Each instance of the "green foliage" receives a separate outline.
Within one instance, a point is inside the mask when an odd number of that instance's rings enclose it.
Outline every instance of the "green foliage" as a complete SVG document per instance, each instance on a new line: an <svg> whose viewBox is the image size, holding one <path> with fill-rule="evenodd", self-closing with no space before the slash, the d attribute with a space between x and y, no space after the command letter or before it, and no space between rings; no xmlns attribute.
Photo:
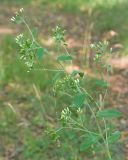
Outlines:
<svg viewBox="0 0 128 160"><path fill-rule="evenodd" d="M58 139L61 139L62 134L61 131L68 130L74 131L77 136L76 138L81 138L80 151L85 151L92 148L94 145L101 144L97 146L104 146L101 150L97 151L96 155L100 157L100 153L102 152L104 157L108 157L109 160L112 160L109 144L117 141L120 136L120 132L116 131L115 133L108 131L107 124L111 123L105 120L108 119L120 117L120 112L112 109L104 109L104 99L105 99L108 87L108 84L103 80L95 82L97 86L100 86L101 88L105 88L105 92L99 94L104 98L100 100L100 104L97 99L96 101L94 96L89 93L87 89L82 86L81 82L85 80L84 77L84 73L80 71L76 70L72 71L72 73L67 73L65 68L66 64L65 61L72 61L73 59L66 47L66 42L64 37L65 35L65 30L58 26L53 30L53 37L57 45L59 54L57 58L56 65L51 68L40 68L44 71L57 72L53 80L54 86L54 92L52 96L58 100L55 104L59 102L59 105L63 107L59 116L60 122L63 122L58 124L59 127L53 126L50 127L47 123L48 128L46 132L49 136L50 135L53 141L58 142ZM25 25L29 32L30 36L28 37L21 34L16 38L16 42L19 46L20 52L20 59L22 59L30 70L32 72L33 69L39 69L40 65L39 60L43 59L44 52L47 51L35 40L36 36L34 32L30 30L28 23L22 15L23 9L22 9L11 19L17 23L21 22ZM95 53L94 62L100 66L104 71L108 71L108 65L106 65L104 61L104 57L107 57L111 55L111 49L109 49L109 43L105 41L103 42L99 42L95 44L91 44L91 48ZM31 140L26 143L29 144L27 148L28 152L25 153L25 158L30 158L36 156L32 159L39 159L38 154L35 154L35 152L39 153L42 146L39 141ZM66 100L65 103L62 104L59 98L62 96L64 96ZM64 54L60 54L60 48L65 49L66 53ZM42 102L41 98L38 95L36 89L36 94L41 104ZM57 69L52 69L58 65ZM70 101L67 103L67 99ZM45 116L44 112L42 116ZM94 156L92 154L91 158ZM99 97L98 93L97 97Z"/></svg>
<svg viewBox="0 0 128 160"><path fill-rule="evenodd" d="M79 75L82 79L84 77L84 73L80 71L76 70L73 70L71 75L74 76Z"/></svg>
<svg viewBox="0 0 128 160"><path fill-rule="evenodd" d="M114 109L108 109L100 111L97 113L97 115L98 117L103 118L116 118L121 116L121 113L118 111Z"/></svg>
<svg viewBox="0 0 128 160"><path fill-rule="evenodd" d="M67 55L61 55L57 57L57 60L60 61L69 61L73 59L71 56Z"/></svg>
<svg viewBox="0 0 128 160"><path fill-rule="evenodd" d="M64 38L65 34L65 30L63 30L60 26L56 26L55 30L54 28L53 31L53 37L55 41L58 45L62 43L66 44L65 43L65 39Z"/></svg>
<svg viewBox="0 0 128 160"><path fill-rule="evenodd" d="M118 141L121 135L122 134L118 131L116 131L116 132L112 134L112 135L108 137L108 143L113 143Z"/></svg>
<svg viewBox="0 0 128 160"><path fill-rule="evenodd" d="M79 94L78 94L74 97L73 104L75 107L79 107L78 108L83 106L84 102L86 97L85 94L81 93Z"/></svg>
<svg viewBox="0 0 128 160"><path fill-rule="evenodd" d="M102 60L102 59L106 53L111 53L112 51L111 47L109 50L109 45L108 41L103 41L105 42L99 42L95 44L92 44L90 45L91 49L95 52L94 61L97 63L102 63L102 61L104 64L104 60L103 62Z"/></svg>
<svg viewBox="0 0 128 160"><path fill-rule="evenodd" d="M71 93L76 93L78 89L77 88L77 84L76 86L77 82L76 80L75 82L73 78L72 80L72 77L68 75L65 76L61 78L57 79L54 85L54 89L56 92L60 92L59 91L63 93L64 92L68 92L66 93L71 92L69 93L73 92Z"/></svg>
<svg viewBox="0 0 128 160"><path fill-rule="evenodd" d="M27 68L32 68L34 64L35 52L33 52L32 48L34 47L33 43L30 39L26 39L23 34L21 34L16 37L16 42L19 46L21 48L20 53L21 54L20 59L24 60L25 64L29 67Z"/></svg>
<svg viewBox="0 0 128 160"><path fill-rule="evenodd" d="M109 86L108 82L103 79L96 79L94 83L95 83L95 85L100 87L103 88L107 88Z"/></svg>
<svg viewBox="0 0 128 160"><path fill-rule="evenodd" d="M101 136L95 135L91 135L90 134L86 135L86 136L83 140L80 146L80 151L84 151L89 148L93 145L97 143L99 141L100 137Z"/></svg>
<svg viewBox="0 0 128 160"><path fill-rule="evenodd" d="M39 48L37 51L37 56L39 60L42 60L43 59L44 49L43 48Z"/></svg>
<svg viewBox="0 0 128 160"><path fill-rule="evenodd" d="M24 23L23 22L23 20L22 15L24 11L24 9L22 7L19 12L16 12L15 17L12 17L11 20L12 21L18 24Z"/></svg>

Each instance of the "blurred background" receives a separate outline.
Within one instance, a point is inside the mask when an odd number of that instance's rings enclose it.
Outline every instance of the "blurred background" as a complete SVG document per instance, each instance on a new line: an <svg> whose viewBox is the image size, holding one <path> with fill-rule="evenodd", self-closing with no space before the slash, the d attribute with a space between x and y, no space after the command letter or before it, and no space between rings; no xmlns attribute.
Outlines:
<svg viewBox="0 0 128 160"><path fill-rule="evenodd" d="M128 17L128 0L48 0L0 0L0 80L0 160L80 160L88 160L85 153L80 153L76 135L71 132L63 132L62 139L62 144L52 143L46 135L44 131L47 125L48 126L56 125L57 117L62 109L61 104L65 102L68 103L65 99L61 99L57 104L51 92L53 73L37 71L39 72L32 71L28 73L26 68L23 63L19 60L18 53L18 48L15 42L15 36L26 30L22 25L17 26L12 23L10 19L19 8L24 8L27 20L31 28L38 29L38 39L41 45L49 49L51 53L51 56L45 58L45 62L42 62L45 66L50 67L53 63L52 56L56 50L52 37L52 30L57 25L61 25L66 31L67 29L66 40L70 52L79 53L76 63L75 61L73 66L77 68L81 67L86 72L91 75L91 71L93 67L90 63L86 61L86 57L90 57L90 51L89 47L90 43L106 40L110 42L110 46L113 50L113 54L110 62L113 67L113 72L109 78L111 94L108 99L111 106L119 109L122 113L122 118L117 121L117 126L122 132L120 143L116 148L115 153L119 153L115 156L115 160L128 160L128 97ZM95 88L88 88L93 92Z"/></svg>

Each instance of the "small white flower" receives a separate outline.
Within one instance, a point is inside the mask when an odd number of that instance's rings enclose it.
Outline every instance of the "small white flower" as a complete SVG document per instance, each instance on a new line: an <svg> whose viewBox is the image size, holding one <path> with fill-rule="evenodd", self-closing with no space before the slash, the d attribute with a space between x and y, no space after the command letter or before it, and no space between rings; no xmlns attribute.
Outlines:
<svg viewBox="0 0 128 160"><path fill-rule="evenodd" d="M78 114L81 114L82 112L81 108L78 108L77 111Z"/></svg>
<svg viewBox="0 0 128 160"><path fill-rule="evenodd" d="M90 47L93 48L94 48L95 45L94 44L90 44Z"/></svg>
<svg viewBox="0 0 128 160"><path fill-rule="evenodd" d="M19 38L23 38L23 34L21 34L20 33Z"/></svg>
<svg viewBox="0 0 128 160"><path fill-rule="evenodd" d="M76 83L78 84L79 83L79 79L76 79L75 82Z"/></svg>
<svg viewBox="0 0 128 160"><path fill-rule="evenodd" d="M14 22L16 20L15 17L12 17L11 20L12 21Z"/></svg>
<svg viewBox="0 0 128 160"><path fill-rule="evenodd" d="M71 113L68 107L64 109L63 109L61 113L61 119L63 119L68 120L71 114Z"/></svg>
<svg viewBox="0 0 128 160"><path fill-rule="evenodd" d="M20 10L21 13L25 11L24 10L22 7Z"/></svg>

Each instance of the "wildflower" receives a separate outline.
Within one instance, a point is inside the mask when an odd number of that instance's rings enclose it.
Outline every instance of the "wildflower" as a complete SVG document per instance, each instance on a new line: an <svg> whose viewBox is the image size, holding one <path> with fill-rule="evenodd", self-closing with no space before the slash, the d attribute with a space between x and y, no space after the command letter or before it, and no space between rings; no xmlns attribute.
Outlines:
<svg viewBox="0 0 128 160"><path fill-rule="evenodd" d="M25 11L24 10L22 7L20 10L21 13Z"/></svg>
<svg viewBox="0 0 128 160"><path fill-rule="evenodd" d="M78 108L77 111L78 114L81 114L82 112L81 108Z"/></svg>
<svg viewBox="0 0 128 160"><path fill-rule="evenodd" d="M95 45L94 44L90 44L90 47L93 49Z"/></svg>
<svg viewBox="0 0 128 160"><path fill-rule="evenodd" d="M24 35L22 34L20 34L15 38L16 42L17 43L18 43L23 39Z"/></svg>
<svg viewBox="0 0 128 160"><path fill-rule="evenodd" d="M77 85L79 83L79 79L75 79L77 80L74 80Z"/></svg>
<svg viewBox="0 0 128 160"><path fill-rule="evenodd" d="M13 18L12 16L11 21L15 22L15 20L16 20L14 16Z"/></svg>
<svg viewBox="0 0 128 160"><path fill-rule="evenodd" d="M64 109L63 109L61 113L61 119L68 120L71 114L71 113L68 107Z"/></svg>

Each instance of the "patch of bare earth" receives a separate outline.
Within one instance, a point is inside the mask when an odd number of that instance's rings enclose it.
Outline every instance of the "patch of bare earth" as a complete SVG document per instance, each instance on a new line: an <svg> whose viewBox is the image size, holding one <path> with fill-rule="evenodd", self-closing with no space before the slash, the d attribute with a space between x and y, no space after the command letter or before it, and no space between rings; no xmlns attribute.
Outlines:
<svg viewBox="0 0 128 160"><path fill-rule="evenodd" d="M0 27L0 35L12 34L16 33L15 32L13 29L4 27Z"/></svg>

